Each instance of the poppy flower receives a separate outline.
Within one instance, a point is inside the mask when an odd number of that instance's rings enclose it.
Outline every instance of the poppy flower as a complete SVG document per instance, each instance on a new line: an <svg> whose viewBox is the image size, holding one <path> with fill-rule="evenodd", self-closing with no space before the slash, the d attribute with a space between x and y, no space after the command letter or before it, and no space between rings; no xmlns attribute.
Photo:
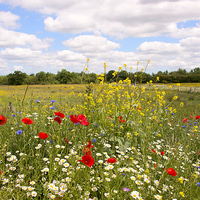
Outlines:
<svg viewBox="0 0 200 200"><path fill-rule="evenodd" d="M82 162L86 165L91 168L92 165L94 165L94 160L92 156L88 155L84 155L83 157L82 155L82 160L79 160L79 162Z"/></svg>
<svg viewBox="0 0 200 200"><path fill-rule="evenodd" d="M161 155L164 155L164 153L165 152L161 151Z"/></svg>
<svg viewBox="0 0 200 200"><path fill-rule="evenodd" d="M193 119L193 116L189 115L191 116L189 117Z"/></svg>
<svg viewBox="0 0 200 200"><path fill-rule="evenodd" d="M7 118L2 115L0 115L0 125L2 125L6 124L7 120Z"/></svg>
<svg viewBox="0 0 200 200"><path fill-rule="evenodd" d="M183 118L183 122L186 123L188 122L188 119L187 118Z"/></svg>
<svg viewBox="0 0 200 200"><path fill-rule="evenodd" d="M168 174L174 176L178 175L177 174L176 171L172 168L167 168L169 169L165 169Z"/></svg>
<svg viewBox="0 0 200 200"><path fill-rule="evenodd" d="M23 118L22 121L23 123L28 125L33 124L33 120L29 118Z"/></svg>
<svg viewBox="0 0 200 200"><path fill-rule="evenodd" d="M122 120L122 116L119 116L121 117L117 117L121 120L119 122L121 123L126 121L124 120Z"/></svg>
<svg viewBox="0 0 200 200"><path fill-rule="evenodd" d="M67 144L70 142L66 139L68 138L64 138Z"/></svg>
<svg viewBox="0 0 200 200"><path fill-rule="evenodd" d="M115 163L118 162L114 159L116 158L108 158L107 163Z"/></svg>
<svg viewBox="0 0 200 200"><path fill-rule="evenodd" d="M84 146L87 147L90 149L94 147L95 146L93 146L91 141L88 141L88 145Z"/></svg>
<svg viewBox="0 0 200 200"><path fill-rule="evenodd" d="M91 150L85 147L84 148L83 153L85 153L87 155L91 155L92 154Z"/></svg>
<svg viewBox="0 0 200 200"><path fill-rule="evenodd" d="M49 135L43 132L40 132L39 134L39 138L42 139L46 139Z"/></svg>
<svg viewBox="0 0 200 200"><path fill-rule="evenodd" d="M156 166L158 165L154 163L153 166L154 164L154 168L158 167Z"/></svg>
<svg viewBox="0 0 200 200"><path fill-rule="evenodd" d="M198 119L200 119L200 115L195 117L196 121Z"/></svg>
<svg viewBox="0 0 200 200"><path fill-rule="evenodd" d="M56 114L55 115L61 118L64 118L66 116L64 114L59 111L54 113Z"/></svg>
<svg viewBox="0 0 200 200"><path fill-rule="evenodd" d="M73 123L77 124L75 123L79 123L83 125L88 126L89 124L89 122L88 122L86 117L82 114L79 114L76 118L76 115L70 115L70 119Z"/></svg>
<svg viewBox="0 0 200 200"><path fill-rule="evenodd" d="M155 153L157 152L153 149L150 150L153 151Z"/></svg>
<svg viewBox="0 0 200 200"><path fill-rule="evenodd" d="M55 116L54 121L56 121L60 124L62 122L60 118L61 117L56 117Z"/></svg>
<svg viewBox="0 0 200 200"><path fill-rule="evenodd" d="M1 170L0 173L1 175Z"/></svg>

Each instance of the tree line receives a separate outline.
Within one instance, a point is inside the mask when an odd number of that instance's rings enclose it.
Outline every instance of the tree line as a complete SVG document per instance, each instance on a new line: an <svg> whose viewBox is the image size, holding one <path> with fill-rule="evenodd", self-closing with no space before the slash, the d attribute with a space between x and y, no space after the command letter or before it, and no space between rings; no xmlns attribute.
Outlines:
<svg viewBox="0 0 200 200"><path fill-rule="evenodd" d="M35 74L26 75L28 74L20 71L16 71L7 75L0 75L0 85L23 85L28 84L32 85L39 84L82 84L80 83L87 84L92 82L97 84L99 81L98 77L95 73L91 73L79 72L81 73L74 72L70 72L65 69L63 69L55 74L48 72L41 71ZM177 71L168 72L167 70L163 72L159 70L156 74L152 73L151 75L145 72L127 72L126 70L122 70L117 72L113 70L108 71L108 73L104 73L104 77L105 77L104 81L111 83L112 82L118 82L127 78L131 79L132 83L144 83L152 81L162 83L183 83L200 82L200 68L196 68L188 72L184 69L179 68Z"/></svg>

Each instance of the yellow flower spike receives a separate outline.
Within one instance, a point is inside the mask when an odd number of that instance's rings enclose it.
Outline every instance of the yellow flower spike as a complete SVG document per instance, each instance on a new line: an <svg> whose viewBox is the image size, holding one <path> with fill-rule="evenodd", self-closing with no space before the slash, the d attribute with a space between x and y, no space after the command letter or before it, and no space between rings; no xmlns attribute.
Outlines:
<svg viewBox="0 0 200 200"><path fill-rule="evenodd" d="M180 194L182 197L186 197L184 195L184 192L180 192Z"/></svg>
<svg viewBox="0 0 200 200"><path fill-rule="evenodd" d="M179 182L183 184L183 178L178 178L178 180L181 181Z"/></svg>

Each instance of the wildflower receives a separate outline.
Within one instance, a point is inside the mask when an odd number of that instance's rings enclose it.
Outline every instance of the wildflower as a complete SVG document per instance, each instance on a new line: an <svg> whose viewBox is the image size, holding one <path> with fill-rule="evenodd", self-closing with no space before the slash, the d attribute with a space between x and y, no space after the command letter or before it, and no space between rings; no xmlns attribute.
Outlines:
<svg viewBox="0 0 200 200"><path fill-rule="evenodd" d="M184 197L185 197L184 194L184 192L180 192L181 196Z"/></svg>
<svg viewBox="0 0 200 200"><path fill-rule="evenodd" d="M51 100L51 103L55 103L55 100Z"/></svg>
<svg viewBox="0 0 200 200"><path fill-rule="evenodd" d="M59 111L60 112L55 112L55 115L61 118L64 118L66 116L64 114Z"/></svg>
<svg viewBox="0 0 200 200"><path fill-rule="evenodd" d="M56 108L53 106L50 107L51 111L52 110Z"/></svg>
<svg viewBox="0 0 200 200"><path fill-rule="evenodd" d="M162 200L162 196L158 195L154 195L155 198L159 200Z"/></svg>
<svg viewBox="0 0 200 200"><path fill-rule="evenodd" d="M155 153L157 152L153 149L150 150L153 151Z"/></svg>
<svg viewBox="0 0 200 200"><path fill-rule="evenodd" d="M32 120L29 118L23 118L22 121L23 123L28 125L33 124L33 120Z"/></svg>
<svg viewBox="0 0 200 200"><path fill-rule="evenodd" d="M91 168L91 167L94 163L94 160L92 156L88 155L85 155L81 158L83 159L78 161L81 162L82 162L86 165Z"/></svg>
<svg viewBox="0 0 200 200"><path fill-rule="evenodd" d="M16 133L19 135L22 134L22 130L18 130Z"/></svg>
<svg viewBox="0 0 200 200"><path fill-rule="evenodd" d="M200 187L200 182L198 182L197 185L198 186Z"/></svg>
<svg viewBox="0 0 200 200"><path fill-rule="evenodd" d="M133 192L132 191L130 195L134 198L136 199L137 197L138 199L139 193L140 192L134 191Z"/></svg>
<svg viewBox="0 0 200 200"><path fill-rule="evenodd" d="M188 119L187 118L183 118L183 122L186 123L188 122Z"/></svg>
<svg viewBox="0 0 200 200"><path fill-rule="evenodd" d="M65 137L64 139L68 145L69 142Z"/></svg>
<svg viewBox="0 0 200 200"><path fill-rule="evenodd" d="M39 138L42 139L46 139L49 135L43 132L40 132L39 134Z"/></svg>
<svg viewBox="0 0 200 200"><path fill-rule="evenodd" d="M117 117L121 120L119 122L121 123L126 121L124 120L122 120L122 116L119 116L121 117Z"/></svg>
<svg viewBox="0 0 200 200"><path fill-rule="evenodd" d="M116 158L108 158L107 163L115 163L118 162L114 159Z"/></svg>
<svg viewBox="0 0 200 200"><path fill-rule="evenodd" d="M123 188L124 191L129 192L131 190L127 188Z"/></svg>
<svg viewBox="0 0 200 200"><path fill-rule="evenodd" d="M0 125L2 125L6 124L7 120L7 118L2 115L0 115Z"/></svg>
<svg viewBox="0 0 200 200"><path fill-rule="evenodd" d="M110 197L110 194L108 193L104 193L105 198L106 197Z"/></svg>
<svg viewBox="0 0 200 200"><path fill-rule="evenodd" d="M75 123L79 123L83 125L88 126L89 124L89 122L88 122L86 117L82 114L79 114L76 118L76 115L70 115L70 119L73 123L77 124Z"/></svg>
<svg viewBox="0 0 200 200"><path fill-rule="evenodd" d="M195 120L200 119L200 115L199 115L194 118L197 119Z"/></svg>
<svg viewBox="0 0 200 200"><path fill-rule="evenodd" d="M178 175L177 174L176 171L172 168L167 168L169 169L165 169L168 174L174 176Z"/></svg>
<svg viewBox="0 0 200 200"><path fill-rule="evenodd" d="M57 121L60 125L62 121L61 121L60 117L56 117L55 116L54 121Z"/></svg>
<svg viewBox="0 0 200 200"><path fill-rule="evenodd" d="M165 152L161 151L161 155L164 155L164 153Z"/></svg>

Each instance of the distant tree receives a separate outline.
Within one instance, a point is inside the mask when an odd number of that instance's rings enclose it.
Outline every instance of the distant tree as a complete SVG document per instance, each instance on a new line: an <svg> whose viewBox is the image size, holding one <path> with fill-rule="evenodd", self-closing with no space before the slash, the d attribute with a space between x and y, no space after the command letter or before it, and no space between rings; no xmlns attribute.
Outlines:
<svg viewBox="0 0 200 200"><path fill-rule="evenodd" d="M37 73L36 76L38 80L39 83L41 84L45 84L47 81L47 77L45 72L43 71L41 71Z"/></svg>
<svg viewBox="0 0 200 200"><path fill-rule="evenodd" d="M59 82L61 84L66 84L72 81L72 76L70 72L65 69L61 69L63 70L57 72L56 78Z"/></svg>
<svg viewBox="0 0 200 200"><path fill-rule="evenodd" d="M14 73L10 73L8 76L8 84L11 85L22 85L26 83L27 83L27 81L28 75L25 73L20 72L22 71L14 71Z"/></svg>

